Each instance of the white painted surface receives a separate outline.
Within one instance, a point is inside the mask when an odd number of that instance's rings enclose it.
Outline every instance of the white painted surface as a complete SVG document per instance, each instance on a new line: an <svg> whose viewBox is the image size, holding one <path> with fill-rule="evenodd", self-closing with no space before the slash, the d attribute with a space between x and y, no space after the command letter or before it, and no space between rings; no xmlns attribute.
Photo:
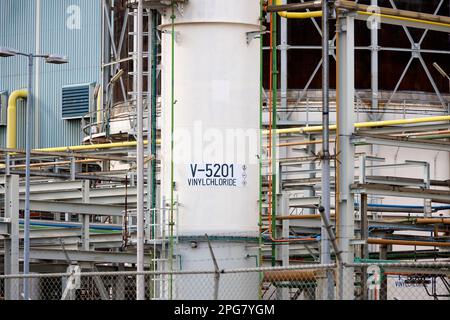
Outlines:
<svg viewBox="0 0 450 320"><path fill-rule="evenodd" d="M246 33L259 30L259 0L193 0L184 6L183 17L178 12L176 17L175 70L175 103L174 122L175 127L174 176L175 187L174 198L180 203L177 224L178 235L235 235L258 236L258 209L259 175L258 167L259 85L260 67L258 38L247 44ZM170 203L171 157L171 28L169 9L162 23L163 34L162 73L163 77L162 90L162 194ZM217 179L227 178L242 179L242 167L246 168L246 185L228 186L190 186L188 179L193 177L189 166L197 166L201 170L205 169L206 164L234 166L234 176L224 176L218 175Z"/></svg>

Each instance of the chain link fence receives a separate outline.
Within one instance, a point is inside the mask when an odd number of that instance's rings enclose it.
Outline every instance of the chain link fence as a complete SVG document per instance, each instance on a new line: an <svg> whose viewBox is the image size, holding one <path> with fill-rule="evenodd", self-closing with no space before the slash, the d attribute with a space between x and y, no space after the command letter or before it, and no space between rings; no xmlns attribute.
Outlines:
<svg viewBox="0 0 450 320"><path fill-rule="evenodd" d="M358 263L344 266L332 264L328 265L299 265L291 267L262 268L213 271L145 272L81 272L76 267L67 273L0 276L0 300L23 300L23 282L28 280L31 300L135 300L137 277L144 277L146 299L169 300L322 300L337 299L378 300L450 300L450 263ZM340 275L348 272L353 280L339 283Z"/></svg>
<svg viewBox="0 0 450 320"><path fill-rule="evenodd" d="M355 277L355 299L364 300L450 300L450 263L434 262L399 263L395 262L389 263L359 263L346 266L353 268Z"/></svg>

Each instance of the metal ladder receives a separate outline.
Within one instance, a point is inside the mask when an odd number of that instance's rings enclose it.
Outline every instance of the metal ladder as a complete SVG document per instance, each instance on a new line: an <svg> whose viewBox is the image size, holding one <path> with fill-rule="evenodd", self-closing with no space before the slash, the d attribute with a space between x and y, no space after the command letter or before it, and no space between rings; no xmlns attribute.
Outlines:
<svg viewBox="0 0 450 320"><path fill-rule="evenodd" d="M137 61L137 9L133 8L128 11L128 21L133 20L133 31L128 32L129 42L133 44L133 49L128 53L129 57L133 63L133 71L128 72L128 76L132 78L133 90L126 93L130 96L132 111L129 118L131 131L129 133L133 135L136 139L137 126L136 116L136 109L137 93L136 89L137 83L137 69L136 71ZM149 26L151 25L151 17L149 9L144 9L143 16L145 21L147 19L147 29L143 31L143 42L150 46L150 42L151 42ZM143 94L144 100L144 108L149 105L150 95L150 91L144 88ZM148 69L143 72L143 77L147 79L147 83L150 83L150 77L151 71ZM142 57L148 61L148 68L151 68L150 54L148 49L147 52Z"/></svg>
<svg viewBox="0 0 450 320"><path fill-rule="evenodd" d="M156 217L155 223L150 223L150 226L155 232L152 239L147 240L147 244L152 245L152 249L154 253L152 260L152 270L165 272L170 271L170 247L171 243L170 234L170 201L167 201L164 197L163 204L160 209L155 209ZM169 282L170 276L168 275L156 274L152 280L153 294L152 299L167 299L169 295L168 291L170 286ZM178 221L178 203L177 199L174 203L174 211L173 240L172 270L175 271L179 270L179 256L177 253L177 249L179 241L176 221ZM174 285L175 277L173 276L171 280L172 288Z"/></svg>

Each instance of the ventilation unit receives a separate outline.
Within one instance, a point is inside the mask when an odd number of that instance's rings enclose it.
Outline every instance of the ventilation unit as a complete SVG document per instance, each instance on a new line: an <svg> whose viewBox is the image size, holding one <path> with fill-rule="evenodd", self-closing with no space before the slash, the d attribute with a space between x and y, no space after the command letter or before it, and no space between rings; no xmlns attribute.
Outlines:
<svg viewBox="0 0 450 320"><path fill-rule="evenodd" d="M95 83L90 83L88 84L82 84L63 86L62 91L62 118L67 120L74 119L79 119L85 116L89 117L89 113L93 110L90 109L94 102L94 93Z"/></svg>

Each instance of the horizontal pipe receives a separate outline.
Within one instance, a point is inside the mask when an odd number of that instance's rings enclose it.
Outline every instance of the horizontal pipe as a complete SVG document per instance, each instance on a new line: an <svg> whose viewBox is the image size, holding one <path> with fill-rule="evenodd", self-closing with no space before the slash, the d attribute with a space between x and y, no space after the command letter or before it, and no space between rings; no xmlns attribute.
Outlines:
<svg viewBox="0 0 450 320"><path fill-rule="evenodd" d="M315 281L319 278L324 277L324 270L319 271L301 270L283 270L281 271L268 271L264 272L263 281L268 282L273 282L294 281Z"/></svg>
<svg viewBox="0 0 450 320"><path fill-rule="evenodd" d="M282 4L281 0L276 0L274 5L268 5L266 11L269 12L274 12L291 11L289 12L317 8L321 8L321 1L312 1L300 3Z"/></svg>
<svg viewBox="0 0 450 320"><path fill-rule="evenodd" d="M358 4L353 1L338 0L334 3L336 8L351 10L356 11L358 15L377 17L407 22L420 23L427 25L432 25L442 27L450 28L450 18L445 16L439 16L418 12L381 7L377 7L380 9L380 13L375 13L371 7L367 5ZM322 17L322 11L300 12L292 12L282 11L277 13L282 17L289 19L304 19ZM272 9L276 9L276 7L282 8L281 0L275 0L276 6L272 6ZM295 10L299 10L302 8L302 4L295 4L299 7ZM308 4L309 7L314 7L310 4ZM266 9L269 11L270 7ZM322 1L316 1L320 3Z"/></svg>
<svg viewBox="0 0 450 320"><path fill-rule="evenodd" d="M450 134L436 134L438 135L421 136L420 139L423 140L432 140L445 139L450 138ZM414 138L416 138L415 136Z"/></svg>
<svg viewBox="0 0 450 320"><path fill-rule="evenodd" d="M126 183L128 179L118 177L108 176L102 176L88 173L90 174L76 174L75 177L78 180L87 180L102 181L113 182ZM70 174L57 173L51 172L36 171L32 171L30 174L31 176L42 177L60 178L65 179L70 179L72 178ZM18 175L23 177L25 175L25 171L21 170L10 170L10 174ZM6 169L0 169L0 174L6 174Z"/></svg>
<svg viewBox="0 0 450 320"><path fill-rule="evenodd" d="M32 156L50 158L48 157L69 158L83 158L81 159L89 158L99 160L126 161L132 158L128 157L116 156L111 155L107 155L103 156L103 155L90 154L76 153L72 152L69 154L62 152L52 152L48 151L40 152L35 150L31 152ZM18 157L16 160L21 160L20 158L22 154L25 154L25 150L18 149L14 149L0 148L0 153L9 153L10 155Z"/></svg>
<svg viewBox="0 0 450 320"><path fill-rule="evenodd" d="M450 224L450 218L420 218L416 219L416 221L417 224Z"/></svg>
<svg viewBox="0 0 450 320"><path fill-rule="evenodd" d="M386 8L382 8L382 13L373 13L369 6L359 4L349 1L338 1L334 4L336 8L348 9L355 10L360 15L367 15L403 21L413 22L446 27L450 28L450 23L448 17L440 16L436 16L429 14L425 14L417 12ZM278 13L281 17L291 19L304 19L322 17L322 11L302 12L292 12L282 11ZM281 0L276 0L277 7L281 7ZM296 9L296 10L300 10L301 6ZM267 11L271 10L269 6ZM311 8L315 6L309 5ZM320 3L322 1L316 1Z"/></svg>
<svg viewBox="0 0 450 320"><path fill-rule="evenodd" d="M59 162L52 162L34 163L29 166L32 168L50 167L53 166L60 166L72 164L72 161L61 161ZM73 162L78 163L89 163L101 161L102 160L90 159L85 159L81 160L76 160ZM25 165L13 165L15 166L10 166L10 168L24 168L27 166Z"/></svg>
<svg viewBox="0 0 450 320"><path fill-rule="evenodd" d="M436 116L432 117L414 118L407 119L391 120L379 121L367 122L355 123L355 128L360 129L368 129L378 127L401 125L415 124L422 123L428 123L437 122L450 121L450 116ZM280 129L274 130L276 134L286 134L295 133L299 134L306 133L320 132L323 130L323 126L311 126L309 127L300 127L294 128ZM329 128L331 130L336 130L337 126L335 125L330 125ZM269 131L264 129L263 134L268 135Z"/></svg>
<svg viewBox="0 0 450 320"><path fill-rule="evenodd" d="M334 7L342 9L353 10L358 12L358 14L366 15L383 17L397 20L422 23L432 25L437 25L446 27L450 27L450 17L442 16L419 12L382 7L378 7L379 12L375 13L373 12L374 10L368 5L360 4L353 1L343 0L337 0Z"/></svg>
<svg viewBox="0 0 450 320"><path fill-rule="evenodd" d="M75 229L79 229L82 227L80 223L53 223L50 221L43 222L35 220L30 222L30 225L36 227L42 227L43 229L52 228ZM123 231L123 227L117 225L113 225L103 224L104 225L96 224L91 224L89 228L90 230L113 231ZM19 224L23 225L24 222L23 219L19 219Z"/></svg>
<svg viewBox="0 0 450 320"><path fill-rule="evenodd" d="M100 144L81 145L73 146L68 146L51 148L37 149L32 151L41 152L57 152L80 151L85 151L92 150L107 149L135 147L137 143L136 141L129 141L125 142L110 143ZM149 143L145 139L144 144ZM160 143L160 140L158 138L157 143Z"/></svg>
<svg viewBox="0 0 450 320"><path fill-rule="evenodd" d="M311 18L322 17L322 11L301 12L294 12L280 11L279 10L278 15L284 18L291 19L306 19ZM281 0L275 0L275 3L277 7L283 6ZM314 1L314 3L318 3L319 4L315 6L317 7L321 7L321 1ZM311 3L308 3L308 7L311 7ZM307 10L307 7L302 8ZM303 4L296 4L298 6ZM268 9L270 8L269 6Z"/></svg>
<svg viewBox="0 0 450 320"><path fill-rule="evenodd" d="M369 238L367 241L368 244L389 245L413 246L420 246L441 247L450 247L450 242L432 242L425 241L403 240L386 239L376 238Z"/></svg>
<svg viewBox="0 0 450 320"><path fill-rule="evenodd" d="M394 136L407 137L419 137L430 136L439 135L450 134L450 130L440 130L436 131L420 132L414 133L396 134L392 135Z"/></svg>

